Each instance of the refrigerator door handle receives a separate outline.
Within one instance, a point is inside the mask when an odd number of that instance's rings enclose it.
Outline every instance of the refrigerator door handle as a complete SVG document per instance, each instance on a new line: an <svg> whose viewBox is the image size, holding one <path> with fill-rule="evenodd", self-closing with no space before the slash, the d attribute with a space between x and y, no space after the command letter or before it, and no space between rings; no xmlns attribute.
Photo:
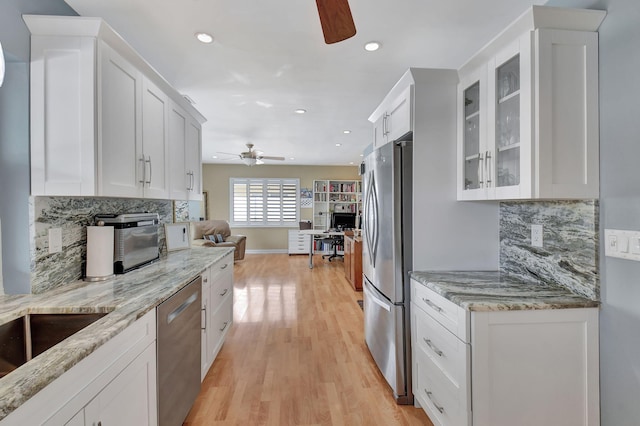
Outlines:
<svg viewBox="0 0 640 426"><path fill-rule="evenodd" d="M363 290L368 294L366 295L370 297L371 301L387 311L387 312L391 312L391 305L386 303L377 297L372 291L367 288L370 284L366 281L364 288L363 286Z"/></svg>
<svg viewBox="0 0 640 426"><path fill-rule="evenodd" d="M365 201L365 210L366 214L370 220L365 221L365 239L369 255L369 259L372 266L375 267L376 261L376 254L378 241L378 199L376 190L375 177L374 172L370 171L369 176Z"/></svg>

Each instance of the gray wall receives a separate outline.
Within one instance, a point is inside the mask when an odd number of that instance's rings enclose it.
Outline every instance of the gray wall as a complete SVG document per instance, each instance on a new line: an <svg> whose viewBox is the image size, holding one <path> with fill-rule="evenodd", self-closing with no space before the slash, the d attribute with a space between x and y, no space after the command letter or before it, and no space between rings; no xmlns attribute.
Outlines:
<svg viewBox="0 0 640 426"><path fill-rule="evenodd" d="M0 90L0 218L2 222L3 283L5 293L26 293L30 292L29 227L29 199L30 187L29 154L29 74L30 34L22 19L21 14L42 14L77 15L63 0L1 0L0 5L0 39L8 61L5 81Z"/></svg>
<svg viewBox="0 0 640 426"><path fill-rule="evenodd" d="M600 28L600 186L601 240L604 228L640 230L640 175L639 171L640 151L640 78L640 2L636 0L550 0L547 5L592 8L608 10L608 14ZM600 320L601 417L603 426L624 426L638 425L640 421L640 300L640 263L600 256L601 295L602 305ZM600 253L605 252L601 242Z"/></svg>

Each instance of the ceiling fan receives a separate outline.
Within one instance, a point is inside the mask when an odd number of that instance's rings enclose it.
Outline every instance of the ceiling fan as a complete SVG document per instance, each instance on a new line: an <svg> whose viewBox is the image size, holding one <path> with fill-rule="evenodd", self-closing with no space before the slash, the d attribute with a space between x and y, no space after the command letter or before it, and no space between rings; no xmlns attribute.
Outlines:
<svg viewBox="0 0 640 426"><path fill-rule="evenodd" d="M254 148L254 144L250 143L246 144L248 151L242 152L239 154L235 154L220 152L218 153L238 156L247 166L259 165L264 164L264 160L275 160L282 161L286 158L279 156L264 156L262 151L256 150Z"/></svg>
<svg viewBox="0 0 640 426"><path fill-rule="evenodd" d="M348 39L356 34L356 30L355 26L348 2L348 0L316 0L317 6L326 45L339 42Z"/></svg>

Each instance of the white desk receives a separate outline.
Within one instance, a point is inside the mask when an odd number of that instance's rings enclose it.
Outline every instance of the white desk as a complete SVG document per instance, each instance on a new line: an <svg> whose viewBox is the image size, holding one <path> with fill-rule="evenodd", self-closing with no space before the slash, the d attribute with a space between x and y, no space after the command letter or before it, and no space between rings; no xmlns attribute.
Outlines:
<svg viewBox="0 0 640 426"><path fill-rule="evenodd" d="M308 229L306 230L300 230L299 233L305 235L311 235L310 241L309 262L309 268L312 269L313 267L313 258L314 236L318 235L323 236L337 236L339 235L344 236L344 232L340 231L327 231Z"/></svg>

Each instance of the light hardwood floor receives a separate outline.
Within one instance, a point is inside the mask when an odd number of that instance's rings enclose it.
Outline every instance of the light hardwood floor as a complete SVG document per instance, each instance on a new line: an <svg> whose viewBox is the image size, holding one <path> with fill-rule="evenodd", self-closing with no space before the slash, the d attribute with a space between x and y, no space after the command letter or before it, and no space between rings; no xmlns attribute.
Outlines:
<svg viewBox="0 0 640 426"><path fill-rule="evenodd" d="M391 390L377 369L364 343L363 314L357 303L363 293L353 291L345 278L342 261L328 262L316 254L314 270L308 269L308 256L290 256L283 254L250 254L234 265L234 324L222 349L204 381L201 392L184 425L189 426L220 425L346 425L433 425L422 410L409 406L398 406L393 399Z"/></svg>

